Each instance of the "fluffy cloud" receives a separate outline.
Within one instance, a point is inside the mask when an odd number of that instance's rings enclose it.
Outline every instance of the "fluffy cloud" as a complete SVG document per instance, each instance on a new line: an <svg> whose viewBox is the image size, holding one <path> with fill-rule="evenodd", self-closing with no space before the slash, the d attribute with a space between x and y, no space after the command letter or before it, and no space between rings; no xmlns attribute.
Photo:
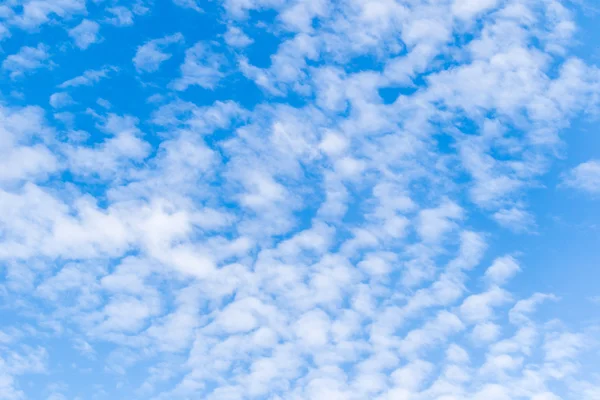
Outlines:
<svg viewBox="0 0 600 400"><path fill-rule="evenodd" d="M500 285L504 284L507 280L513 277L516 273L520 271L520 268L517 262L513 257L509 256L506 256L495 259L491 266L486 270L485 274L485 278L489 281L494 284Z"/></svg>
<svg viewBox="0 0 600 400"><path fill-rule="evenodd" d="M253 43L252 39L246 35L244 33L240 28L233 26L229 26L224 36L225 41L229 46L242 48L247 46Z"/></svg>
<svg viewBox="0 0 600 400"><path fill-rule="evenodd" d="M114 25L121 26L129 26L133 24L133 14L128 8L122 6L118 6L107 9L108 12L114 16L108 19L108 23L109 22Z"/></svg>
<svg viewBox="0 0 600 400"><path fill-rule="evenodd" d="M73 100L69 94L64 92L58 92L51 95L49 101L50 105L54 108L61 108L68 105L73 103Z"/></svg>
<svg viewBox="0 0 600 400"><path fill-rule="evenodd" d="M224 75L223 70L226 60L221 54L217 53L207 44L202 42L198 42L186 51L184 63L180 67L181 73L181 77L172 83L172 87L176 90L181 91L186 89L191 85L197 85L206 89L213 89Z"/></svg>
<svg viewBox="0 0 600 400"><path fill-rule="evenodd" d="M98 23L85 19L80 24L73 28L69 30L69 35L74 41L76 46L83 50L87 49L90 45L99 41L99 31L100 27Z"/></svg>
<svg viewBox="0 0 600 400"><path fill-rule="evenodd" d="M578 165L565 174L563 183L568 187L591 194L596 195L600 193L600 161L594 160L588 161Z"/></svg>
<svg viewBox="0 0 600 400"><path fill-rule="evenodd" d="M39 44L35 47L31 47L25 46L21 47L18 53L10 55L3 60L2 68L10 73L10 77L14 79L25 74L37 69L43 68L49 66L48 59L50 58L49 47L43 44Z"/></svg>
<svg viewBox="0 0 600 400"><path fill-rule="evenodd" d="M161 63L171 58L171 55L162 51L169 45L183 41L183 36L178 33L159 39L152 40L137 48L136 56L133 58L133 62L136 68L139 72L154 72L158 70Z"/></svg>

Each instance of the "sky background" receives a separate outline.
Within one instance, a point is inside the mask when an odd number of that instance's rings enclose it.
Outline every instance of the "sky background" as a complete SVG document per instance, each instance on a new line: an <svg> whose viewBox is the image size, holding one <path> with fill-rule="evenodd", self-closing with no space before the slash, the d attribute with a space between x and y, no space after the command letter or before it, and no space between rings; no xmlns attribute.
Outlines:
<svg viewBox="0 0 600 400"><path fill-rule="evenodd" d="M236 400L600 400L600 138L598 131L600 96L600 7L592 0L296 0L6 0L0 4L0 400L179 399Z"/></svg>

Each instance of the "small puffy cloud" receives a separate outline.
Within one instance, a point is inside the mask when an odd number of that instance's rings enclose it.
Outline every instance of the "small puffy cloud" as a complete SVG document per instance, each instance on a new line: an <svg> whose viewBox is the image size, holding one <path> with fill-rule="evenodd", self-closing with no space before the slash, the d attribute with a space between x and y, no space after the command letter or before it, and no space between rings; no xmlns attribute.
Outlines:
<svg viewBox="0 0 600 400"><path fill-rule="evenodd" d="M516 260L511 256L505 256L495 259L491 266L486 270L485 275L486 280L494 284L499 285L503 284L521 270Z"/></svg>
<svg viewBox="0 0 600 400"><path fill-rule="evenodd" d="M159 39L152 40L138 47L135 57L133 58L133 62L138 72L153 72L157 71L162 63L163 62L171 58L171 54L164 52L165 48L171 44L182 42L184 39L182 33L178 33Z"/></svg>
<svg viewBox="0 0 600 400"><path fill-rule="evenodd" d="M600 160L591 160L580 164L565 174L563 180L563 184L568 187L591 194L596 195L600 194Z"/></svg>
<svg viewBox="0 0 600 400"><path fill-rule="evenodd" d="M192 85L197 85L206 89L213 89L216 85L224 76L222 69L226 61L225 57L221 54L215 52L203 42L199 42L186 51L184 63L180 67L181 73L181 77L172 83L172 87L176 90L181 91L185 90Z"/></svg>
<svg viewBox="0 0 600 400"><path fill-rule="evenodd" d="M58 92L51 95L49 101L50 105L54 108L61 108L65 106L69 105L73 103L73 100L69 94L65 92Z"/></svg>
<svg viewBox="0 0 600 400"><path fill-rule="evenodd" d="M429 320L420 328L410 331L406 336L399 344L399 349L402 354L413 354L425 348L430 347L438 343L447 341L451 335L463 330L464 326L462 322L456 315L446 311L440 311L435 317Z"/></svg>
<svg viewBox="0 0 600 400"><path fill-rule="evenodd" d="M344 137L334 132L327 132L323 137L322 141L319 145L319 149L326 154L330 156L336 156L343 153L347 149L348 145L348 140Z"/></svg>
<svg viewBox="0 0 600 400"><path fill-rule="evenodd" d="M98 23L85 19L78 25L69 31L69 35L74 41L77 47L83 50L88 48L90 45L99 41L99 31L100 27Z"/></svg>
<svg viewBox="0 0 600 400"><path fill-rule="evenodd" d="M463 348L453 343L448 348L446 351L446 356L449 361L458 364L463 364L469 362L469 355L467 351Z"/></svg>
<svg viewBox="0 0 600 400"><path fill-rule="evenodd" d="M54 119L69 127L72 127L75 120L75 116L73 113L69 112L59 112L53 114Z"/></svg>
<svg viewBox="0 0 600 400"><path fill-rule="evenodd" d="M244 178L243 185L247 188L247 192L242 194L240 203L243 205L252 209L262 209L270 207L277 203L285 201L287 192L284 186L275 181L272 176L256 171L247 171Z"/></svg>
<svg viewBox="0 0 600 400"><path fill-rule="evenodd" d="M37 47L31 47L25 46L21 47L18 53L9 56L2 62L2 68L10 73L11 78L15 78L21 76L30 71L46 67L50 64L46 62L50 56L48 50L49 50L48 46L39 43Z"/></svg>
<svg viewBox="0 0 600 400"><path fill-rule="evenodd" d="M445 200L439 207L435 208L422 210L419 214L417 228L419 235L424 241L433 242L440 240L444 234L451 230L455 225L455 221L462 219L464 213L461 207L449 200Z"/></svg>
<svg viewBox="0 0 600 400"><path fill-rule="evenodd" d="M500 326L492 322L487 321L477 324L473 329L471 335L471 339L476 343L487 343L495 341L499 337L501 330Z"/></svg>
<svg viewBox="0 0 600 400"><path fill-rule="evenodd" d="M460 308L461 316L466 320L472 322L481 322L486 321L492 318L494 314L494 308L510 301L510 295L505 291L497 287L493 287L488 292L472 295L466 298Z"/></svg>
<svg viewBox="0 0 600 400"><path fill-rule="evenodd" d="M73 347L81 354L89 358L94 358L96 353L92 346L86 341L80 338L75 338L73 342Z"/></svg>
<svg viewBox="0 0 600 400"><path fill-rule="evenodd" d="M242 48L247 46L253 43L253 40L246 35L239 27L229 26L224 36L225 41L229 46L238 48Z"/></svg>
<svg viewBox="0 0 600 400"><path fill-rule="evenodd" d="M419 359L409 362L405 365L391 373L391 378L397 385L410 390L417 390L423 386L434 370L433 364L429 362Z"/></svg>
<svg viewBox="0 0 600 400"><path fill-rule="evenodd" d="M107 22L117 26L129 26L133 24L133 14L128 8L121 6L112 7L106 10L113 15L109 19L108 17Z"/></svg>
<svg viewBox="0 0 600 400"><path fill-rule="evenodd" d="M300 317L296 324L294 329L300 343L305 346L310 347L318 347L326 345L328 341L328 336L330 328L330 322L328 317L322 310L314 310L306 313Z"/></svg>

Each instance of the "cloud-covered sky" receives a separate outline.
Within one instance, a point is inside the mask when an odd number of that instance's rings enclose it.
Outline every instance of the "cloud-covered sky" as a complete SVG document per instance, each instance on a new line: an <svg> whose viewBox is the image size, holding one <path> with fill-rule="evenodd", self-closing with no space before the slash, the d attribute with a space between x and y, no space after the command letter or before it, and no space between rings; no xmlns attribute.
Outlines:
<svg viewBox="0 0 600 400"><path fill-rule="evenodd" d="M6 0L0 6L0 400L178 399L239 400L600 400L600 234L600 137L597 130L600 101L600 11L594 0L137 0Z"/></svg>

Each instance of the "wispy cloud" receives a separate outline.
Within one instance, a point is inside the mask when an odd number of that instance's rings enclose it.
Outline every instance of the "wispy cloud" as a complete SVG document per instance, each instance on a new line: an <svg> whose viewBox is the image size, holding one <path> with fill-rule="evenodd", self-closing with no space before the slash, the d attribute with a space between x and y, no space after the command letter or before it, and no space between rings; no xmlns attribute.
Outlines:
<svg viewBox="0 0 600 400"><path fill-rule="evenodd" d="M65 88L81 86L90 86L98 82L103 79L108 77L111 72L118 72L118 68L113 66L109 66L98 70L87 70L81 75L68 80L57 86L63 89Z"/></svg>

